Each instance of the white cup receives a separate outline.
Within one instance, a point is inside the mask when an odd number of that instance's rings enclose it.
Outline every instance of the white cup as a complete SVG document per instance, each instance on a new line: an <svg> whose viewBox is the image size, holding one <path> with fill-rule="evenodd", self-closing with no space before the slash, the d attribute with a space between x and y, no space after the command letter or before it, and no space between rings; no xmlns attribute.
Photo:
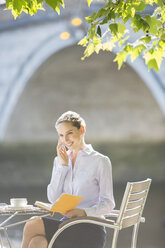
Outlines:
<svg viewBox="0 0 165 248"><path fill-rule="evenodd" d="M27 203L28 203L26 198L14 198L10 199L10 202L11 206L16 207L23 207L27 205Z"/></svg>

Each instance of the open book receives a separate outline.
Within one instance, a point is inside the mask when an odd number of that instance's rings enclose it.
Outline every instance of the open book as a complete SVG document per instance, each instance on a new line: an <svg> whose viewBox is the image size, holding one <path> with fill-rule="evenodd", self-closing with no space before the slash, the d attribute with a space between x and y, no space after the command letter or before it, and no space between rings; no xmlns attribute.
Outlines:
<svg viewBox="0 0 165 248"><path fill-rule="evenodd" d="M50 211L54 213L54 212L58 212L62 214L64 214L68 211L74 209L80 202L83 198L82 197L73 195L67 194L64 193L58 198L54 204L44 203L45 202L36 201L34 205L43 209L46 210Z"/></svg>

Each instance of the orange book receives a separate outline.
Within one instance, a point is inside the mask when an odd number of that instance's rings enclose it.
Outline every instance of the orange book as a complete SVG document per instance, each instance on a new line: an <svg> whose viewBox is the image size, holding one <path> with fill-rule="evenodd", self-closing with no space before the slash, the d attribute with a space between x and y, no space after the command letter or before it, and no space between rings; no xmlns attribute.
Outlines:
<svg viewBox="0 0 165 248"><path fill-rule="evenodd" d="M64 214L68 211L69 211L73 209L80 203L83 198L83 197L67 194L64 193L58 198L54 204L51 204L38 201L35 202L35 205L45 210L47 210L54 213L54 212L58 212L62 214Z"/></svg>

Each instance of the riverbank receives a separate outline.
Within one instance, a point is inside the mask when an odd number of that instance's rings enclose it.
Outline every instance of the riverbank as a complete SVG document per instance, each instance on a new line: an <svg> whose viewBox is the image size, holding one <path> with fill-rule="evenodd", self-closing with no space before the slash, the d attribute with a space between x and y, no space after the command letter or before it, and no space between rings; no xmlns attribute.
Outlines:
<svg viewBox="0 0 165 248"><path fill-rule="evenodd" d="M56 151L56 143L50 143L29 143L11 144L5 143L0 145L0 165L1 169L0 178L0 185L5 187L22 186L28 187L30 185L36 187L45 185L49 182L51 174L53 161ZM148 177L152 178L155 183L161 183L165 181L165 142L158 142L152 143L142 142L140 143L116 142L108 143L97 143L93 144L94 149L95 149L111 158L113 170L113 178L115 183L125 183L128 181L142 180Z"/></svg>

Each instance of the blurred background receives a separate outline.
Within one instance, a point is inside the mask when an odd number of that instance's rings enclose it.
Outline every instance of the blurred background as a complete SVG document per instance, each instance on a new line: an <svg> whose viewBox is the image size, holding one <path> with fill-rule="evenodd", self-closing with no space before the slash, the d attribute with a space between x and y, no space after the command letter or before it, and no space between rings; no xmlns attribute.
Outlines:
<svg viewBox="0 0 165 248"><path fill-rule="evenodd" d="M50 180L54 156L56 155L57 136L54 126L55 121L64 111L71 110L78 112L87 122L86 142L91 143L96 150L110 157L113 168L114 192L116 205L119 209L127 181L143 180L147 178L152 178L152 183L144 211L147 223L141 224L138 237L138 247L151 248L165 248L165 240L165 139L165 63L163 62L159 72L149 71L145 66L143 60L139 57L132 65L129 60L124 67L118 71L117 64L113 62L115 54L106 52L93 55L84 61L81 60L84 49L76 44L84 36L87 29L87 24L84 18L100 7L102 3L94 2L90 9L86 6L85 1L70 0L59 16L46 6L46 12L40 11L33 17L22 15L20 19L14 20L10 12L4 10L4 5L0 4L0 202L9 203L11 197L27 197L29 204L33 204L35 200L47 201L46 188ZM9 230L9 234L16 248L20 247L23 225ZM130 246L130 230L122 231L119 237L118 248L126 248ZM107 247L111 241L112 232L108 232Z"/></svg>

